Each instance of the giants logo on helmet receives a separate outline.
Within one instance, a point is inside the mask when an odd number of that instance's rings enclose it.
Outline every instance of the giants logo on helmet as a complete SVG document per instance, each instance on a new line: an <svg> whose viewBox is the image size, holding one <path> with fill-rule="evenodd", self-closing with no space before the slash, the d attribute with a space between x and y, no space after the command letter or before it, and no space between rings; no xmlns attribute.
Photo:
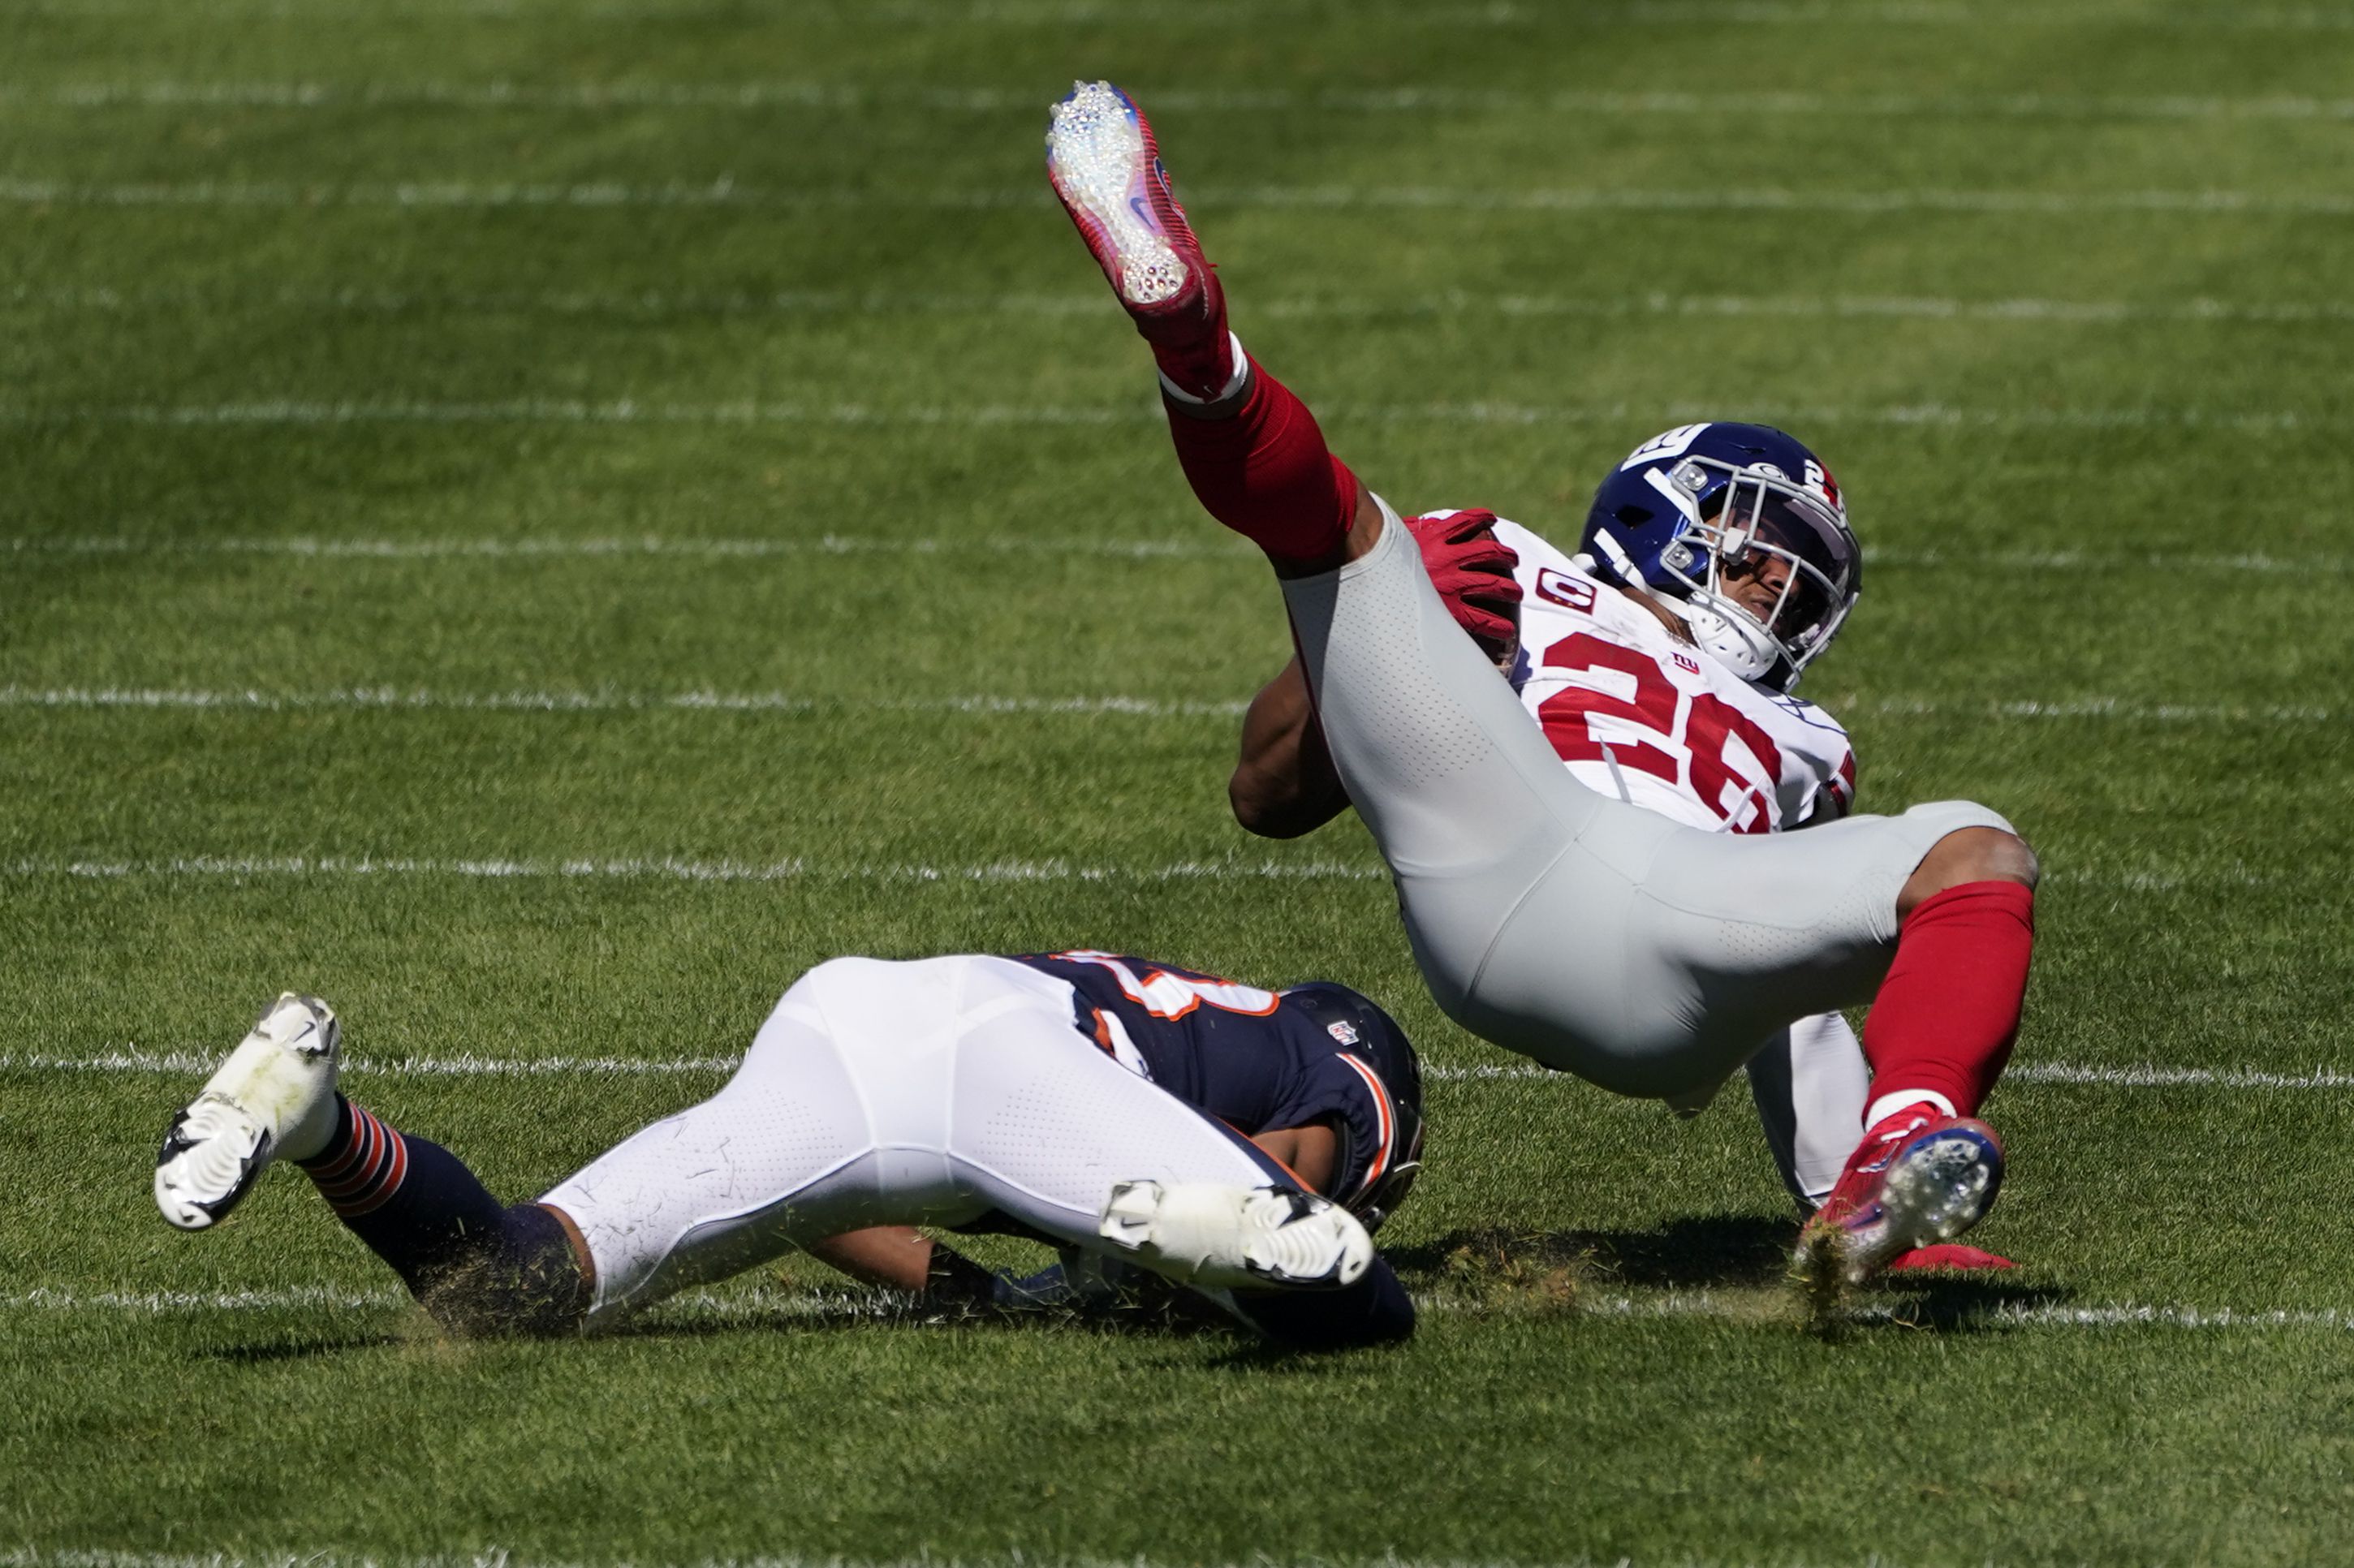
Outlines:
<svg viewBox="0 0 2354 1568"><path fill-rule="evenodd" d="M1803 482L1805 488L1821 494L1840 516L1844 517L1843 500L1836 479L1819 461L1810 457L1806 462Z"/></svg>

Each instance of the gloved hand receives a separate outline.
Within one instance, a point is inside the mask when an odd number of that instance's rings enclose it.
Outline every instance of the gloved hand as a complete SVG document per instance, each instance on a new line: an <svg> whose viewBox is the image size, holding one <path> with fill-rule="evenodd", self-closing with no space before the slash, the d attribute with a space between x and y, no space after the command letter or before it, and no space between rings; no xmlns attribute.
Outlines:
<svg viewBox="0 0 2354 1568"><path fill-rule="evenodd" d="M1521 587L1512 576L1518 558L1492 532L1497 515L1482 509L1406 519L1406 526L1415 538L1427 572L1454 619L1499 668L1509 670L1518 652Z"/></svg>

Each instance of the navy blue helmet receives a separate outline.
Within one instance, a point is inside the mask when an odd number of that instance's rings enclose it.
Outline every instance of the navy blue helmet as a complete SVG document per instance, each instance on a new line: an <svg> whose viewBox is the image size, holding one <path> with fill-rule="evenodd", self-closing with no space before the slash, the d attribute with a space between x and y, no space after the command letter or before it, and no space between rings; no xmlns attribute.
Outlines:
<svg viewBox="0 0 2354 1568"><path fill-rule="evenodd" d="M1701 646L1744 678L1786 691L1832 641L1861 593L1861 556L1835 478L1813 452L1784 431L1759 425L1712 421L1678 427L1642 443L1597 489L1579 545L1599 576L1671 601ZM1752 589L1753 609L1727 590L1762 579L1771 599Z"/></svg>
<svg viewBox="0 0 2354 1568"><path fill-rule="evenodd" d="M1315 980L1280 992L1284 1003L1299 1009L1340 1046L1339 1058L1366 1079L1375 1114L1373 1124L1361 1127L1354 1117L1341 1117L1340 1189L1333 1195L1372 1232L1404 1202L1419 1171L1423 1136L1422 1097L1417 1057L1403 1029L1380 1007L1363 995L1335 982Z"/></svg>

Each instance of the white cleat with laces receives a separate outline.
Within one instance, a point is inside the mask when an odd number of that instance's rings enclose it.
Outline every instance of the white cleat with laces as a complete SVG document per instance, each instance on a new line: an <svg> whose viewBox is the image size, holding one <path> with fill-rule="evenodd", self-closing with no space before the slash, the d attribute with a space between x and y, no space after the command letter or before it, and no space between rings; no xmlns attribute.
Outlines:
<svg viewBox="0 0 2354 1568"><path fill-rule="evenodd" d="M315 998L287 991L277 999L194 1098L173 1118L158 1154L154 1191L164 1219L185 1230L205 1229L226 1216L267 1167L279 1158L305 1159L323 1149L336 1128L335 1087L340 1054L340 1026L331 1008Z"/></svg>
<svg viewBox="0 0 2354 1568"><path fill-rule="evenodd" d="M1287 1187L1246 1188L1207 1183L1171 1183L1140 1180L1116 1184L1099 1217L1098 1234L1106 1242L1140 1265L1178 1282L1204 1289L1338 1288L1352 1284L1366 1273L1375 1254L1370 1236L1353 1214L1320 1197Z"/></svg>

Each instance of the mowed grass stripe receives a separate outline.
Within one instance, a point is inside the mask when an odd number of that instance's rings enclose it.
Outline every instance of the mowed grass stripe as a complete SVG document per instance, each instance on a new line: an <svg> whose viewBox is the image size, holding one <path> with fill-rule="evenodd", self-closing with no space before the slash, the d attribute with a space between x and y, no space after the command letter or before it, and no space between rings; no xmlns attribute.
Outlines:
<svg viewBox="0 0 2354 1568"><path fill-rule="evenodd" d="M645 318L705 315L924 317L955 315L1119 319L1118 303L1104 291L1064 294L815 290L705 290L657 286L631 290L467 290L381 281L264 288L244 292L173 285L19 284L0 291L0 307L103 312L207 309L417 315L520 312ZM1661 317L1947 321L2136 326L2155 323L2266 327L2354 323L2354 305L2339 302L2232 300L2207 296L2143 300L1925 296L1694 294L1660 291L1592 296L1484 291L1450 288L1411 296L1252 294L1247 310L1256 320L1406 319L1490 314L1510 319L1560 317L1629 318Z"/></svg>
<svg viewBox="0 0 2354 1568"><path fill-rule="evenodd" d="M2092 215L2140 215L2158 217L2260 216L2335 217L2354 215L2354 195L2325 191L2183 189L2045 191L1927 187L1811 191L1758 187L1683 189L1533 186L1484 191L1466 186L1333 185L1188 188L1189 210L1385 211L1677 214L1747 213L1872 216L1914 213L2075 217ZM760 186L726 177L529 183L428 177L387 182L300 181L90 182L16 176L0 179L0 203L33 206L315 208L324 206L409 208L756 208L821 212L973 212L1055 207L1053 195L1043 188L984 187L933 191Z"/></svg>
<svg viewBox="0 0 2354 1568"><path fill-rule="evenodd" d="M302 535L283 537L147 535L22 535L0 539L0 556L277 556L329 560L459 561L553 558L717 560L876 556L1080 556L1150 563L1172 559L1256 561L1258 552L1239 537L1207 532L1159 538L957 535L858 535L830 534L806 537L697 537L689 535L337 537ZM2287 556L2252 552L2232 554L2091 548L1973 551L1864 545L1865 565L1884 569L1988 569L2051 573L2141 571L2283 576L2340 575L2354 571L2354 555L2327 552Z"/></svg>
<svg viewBox="0 0 2354 1568"><path fill-rule="evenodd" d="M1152 111L1417 113L1439 111L1604 117L1685 116L1988 119L2354 121L2354 98L2033 93L1986 94L1726 90L1723 92L1560 90L1535 93L1508 87L1406 83L1374 90L1164 87L1139 89ZM1006 112L1037 118L1053 94L1040 90L792 80L667 81L642 79L545 82L500 80L105 80L51 84L0 83L0 106L36 104L99 110L203 106L301 110L346 106L578 111L697 109Z"/></svg>
<svg viewBox="0 0 2354 1568"><path fill-rule="evenodd" d="M2043 1304L1994 1300L1961 1314L1958 1326L2080 1330L2156 1328L2212 1331L2347 1330L2354 1328L2354 1308L2333 1307L2240 1308L2153 1304ZM407 1294L390 1289L355 1291L320 1287L281 1287L215 1291L86 1292L45 1287L0 1296L0 1311L144 1315L306 1311L406 1311L415 1305ZM862 1317L923 1323L905 1297L877 1289L762 1287L729 1292L698 1291L673 1297L651 1308L645 1321L684 1320L724 1323L801 1318ZM1797 1326L1799 1308L1767 1292L1582 1292L1559 1310L1561 1316L1618 1319L1698 1319L1785 1330ZM1859 1300L1843 1314L1852 1323L1903 1324L1920 1321L1920 1311L1897 1304ZM216 1568L239 1560L224 1554L195 1559L109 1553L59 1553L51 1561L165 1563L190 1563ZM1494 1309L1449 1295L1416 1292L1416 1307L1423 1313L1482 1315ZM0 1568L28 1560L23 1554L0 1552ZM332 1553L302 1556L303 1563L335 1561Z"/></svg>
<svg viewBox="0 0 2354 1568"><path fill-rule="evenodd" d="M1323 860L1186 859L1143 866L1010 857L966 863L829 863L795 857L766 862L661 856L550 858L444 857L365 853L315 855L194 854L152 859L22 857L0 863L0 878L93 881L231 879L443 878L508 881L647 880L714 885L800 882L854 884L991 884L1084 883L1147 885L1386 880L1383 866ZM2138 892L2293 886L2306 881L2335 885L2342 874L2334 864L2315 864L2297 873L2259 871L2239 864L2168 868L2076 868L2063 864L2045 866L2042 883Z"/></svg>
<svg viewBox="0 0 2354 1568"><path fill-rule="evenodd" d="M342 1075L390 1078L451 1078L691 1076L733 1073L741 1056L652 1057L563 1056L506 1058L468 1054L347 1060ZM2354 1089L2354 1072L2323 1067L2301 1074L2243 1069L2171 1066L2149 1064L2118 1065L2033 1060L2006 1069L2001 1084L2134 1089L2207 1089L2337 1093ZM0 1074L205 1075L219 1065L223 1051L188 1047L162 1051L130 1045L79 1052L0 1054ZM1424 1063L1421 1075L1428 1081L1451 1084L1542 1083L1564 1086L1577 1082L1574 1075L1532 1064L1464 1065Z"/></svg>
<svg viewBox="0 0 2354 1568"><path fill-rule="evenodd" d="M842 429L1161 427L1167 416L1156 407L1133 405L964 404L928 406L741 402L679 403L620 397L598 400L541 397L474 402L260 397L204 404L0 405L0 425L35 426L90 424L180 428L252 427L340 428L535 424L576 426L825 426ZM1976 429L2054 429L2083 432L2210 429L2239 434L2291 434L2354 425L2354 412L2136 407L2088 408L1968 408L1914 402L1877 407L1807 406L1767 409L1777 419L1812 424ZM1317 408L1319 419L1335 424L1537 427L1626 422L1637 417L1681 422L1722 417L1723 406L1675 403L1643 410L1631 404L1535 405L1497 401L1390 405L1340 402Z"/></svg>
<svg viewBox="0 0 2354 1568"><path fill-rule="evenodd" d="M688 713L788 715L862 713L1065 715L1077 717L1194 718L1232 720L1248 709L1245 700L1174 700L1129 695L1030 696L991 694L927 697L696 690L669 694L575 689L469 693L380 686L312 692L101 687L36 688L0 685L0 707L143 712L191 710L217 713L396 710L535 714L623 713L670 710ZM2303 726L2342 723L2349 711L2320 705L2158 702L2104 696L1969 702L1885 695L1830 703L1831 711L1843 714L2068 721L2093 719L2131 724Z"/></svg>

